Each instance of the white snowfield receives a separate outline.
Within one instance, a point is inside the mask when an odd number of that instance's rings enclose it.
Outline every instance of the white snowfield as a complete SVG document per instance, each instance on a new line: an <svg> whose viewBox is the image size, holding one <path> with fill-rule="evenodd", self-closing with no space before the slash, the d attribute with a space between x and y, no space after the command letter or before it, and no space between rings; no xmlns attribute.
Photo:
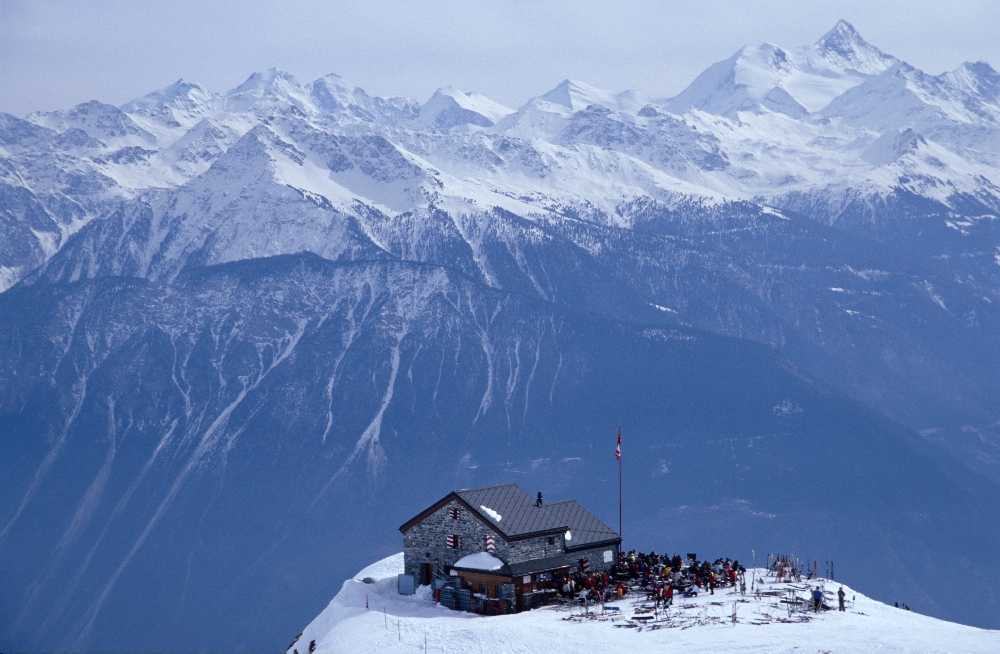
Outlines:
<svg viewBox="0 0 1000 654"><path fill-rule="evenodd" d="M762 598L742 597L725 588L693 598L675 597L675 605L665 614L660 610L646 626L628 626L638 607L649 604L638 598L615 602L621 615L601 614L600 605L586 616L581 608L543 608L515 615L487 617L450 610L432 602L429 587L421 587L414 596L400 596L396 588L396 575L402 572L403 556L401 552L369 566L344 583L340 592L288 650L306 654L314 639L317 653L416 652L426 652L467 653L543 652L547 654L593 652L730 652L751 654L804 653L992 653L1000 652L1000 631L985 630L947 622L881 604L843 585L847 599L847 612L836 611L836 592L843 584L826 580L810 583L778 583L765 577ZM781 601L792 588L802 599L817 582L823 585L831 610L819 614L791 612ZM736 624L731 620L736 606Z"/></svg>

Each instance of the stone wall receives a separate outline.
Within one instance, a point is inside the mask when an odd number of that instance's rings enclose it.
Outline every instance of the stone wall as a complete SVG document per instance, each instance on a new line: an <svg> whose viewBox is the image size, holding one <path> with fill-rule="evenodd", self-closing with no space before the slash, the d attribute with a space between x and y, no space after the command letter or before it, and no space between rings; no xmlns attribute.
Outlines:
<svg viewBox="0 0 1000 654"><path fill-rule="evenodd" d="M422 563L433 563L436 570L442 571L467 555L486 550L486 535L494 534L495 544L494 556L508 564L513 564L565 554L574 564L579 559L586 558L590 560L590 569L595 572L604 570L614 565L614 554L617 550L615 545L566 553L564 533L508 542L495 530L473 514L457 500L453 500L430 515L404 533L404 572L418 575ZM460 546L454 549L446 547L446 537L453 534L460 536ZM605 551L612 551L612 562L606 564L602 556ZM458 519L451 518L448 511L452 508L458 508Z"/></svg>
<svg viewBox="0 0 1000 654"><path fill-rule="evenodd" d="M406 573L419 574L420 563L431 563L440 570L452 565L465 555L486 551L486 535L494 534L496 550L493 555L508 564L555 556L564 553L564 534L507 542L497 531L472 514L463 504L453 500L408 530L404 535L404 569ZM460 535L460 547L456 549L446 548L446 536L451 534ZM459 508L459 517L455 520L449 516L449 508Z"/></svg>
<svg viewBox="0 0 1000 654"><path fill-rule="evenodd" d="M421 563L432 563L438 571L452 565L464 556L486 550L486 535L494 534L496 549L494 555L505 562L507 544L500 535L481 520L470 513L466 507L453 500L404 533L404 572L418 574ZM460 535L460 546L454 550L446 547L446 536L451 534ZM454 507L459 509L459 517L455 520L449 516L449 509Z"/></svg>
<svg viewBox="0 0 1000 654"><path fill-rule="evenodd" d="M569 552L566 553L567 558L572 560L574 563L580 559L589 559L589 568L591 572L601 572L614 566L617 561L617 544L613 544L600 547ZM604 552L611 552L611 562L605 562L604 558Z"/></svg>
<svg viewBox="0 0 1000 654"><path fill-rule="evenodd" d="M564 553L564 537L562 533L552 536L513 541L509 544L508 557L505 561L509 564L518 563L560 555Z"/></svg>

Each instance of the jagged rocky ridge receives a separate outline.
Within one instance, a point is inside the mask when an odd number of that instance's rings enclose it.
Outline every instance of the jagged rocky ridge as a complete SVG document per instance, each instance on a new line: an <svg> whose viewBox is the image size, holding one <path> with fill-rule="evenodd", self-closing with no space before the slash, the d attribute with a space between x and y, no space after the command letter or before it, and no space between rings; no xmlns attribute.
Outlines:
<svg viewBox="0 0 1000 654"><path fill-rule="evenodd" d="M94 101L65 112L1 118L2 216L0 321L0 431L10 468L2 479L0 558L23 561L6 583L2 611L11 617L0 644L33 649L235 649L284 640L283 629L313 615L345 575L398 544L394 528L413 511L398 497L436 497L452 487L509 478L574 495L611 515L605 440L620 421L634 440L634 539L654 545L696 541L700 548L794 545L892 571L894 581L849 579L874 597L903 592L915 609L995 627L997 594L984 579L976 603L952 593L929 560L972 566L997 545L1000 240L996 226L998 75L982 62L934 78L885 55L842 22L812 47L751 47L712 67L675 99L657 100L567 81L514 111L476 94L443 88L426 103L372 97L332 75L305 86L278 70L256 75L224 96L183 81L117 108ZM780 526L792 514L810 530Z"/></svg>

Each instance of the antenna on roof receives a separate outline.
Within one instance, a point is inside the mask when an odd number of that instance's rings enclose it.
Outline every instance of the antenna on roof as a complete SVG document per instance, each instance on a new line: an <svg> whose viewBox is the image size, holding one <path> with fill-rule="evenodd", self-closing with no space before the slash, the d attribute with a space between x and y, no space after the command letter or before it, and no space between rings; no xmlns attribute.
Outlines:
<svg viewBox="0 0 1000 654"><path fill-rule="evenodd" d="M536 503L537 508L542 506L542 493L538 492Z"/></svg>

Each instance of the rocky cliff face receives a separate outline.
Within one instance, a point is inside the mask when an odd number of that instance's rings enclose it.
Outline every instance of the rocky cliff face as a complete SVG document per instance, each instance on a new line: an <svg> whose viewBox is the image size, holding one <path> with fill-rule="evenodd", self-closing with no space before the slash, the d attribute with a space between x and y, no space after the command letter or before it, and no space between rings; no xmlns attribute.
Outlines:
<svg viewBox="0 0 1000 654"><path fill-rule="evenodd" d="M995 628L1000 597L970 572L1000 544L1000 414L1000 267L996 72L983 63L931 78L884 54L842 24L813 46L787 52L772 46L746 50L710 69L678 98L662 101L567 81L515 111L476 95L445 88L426 103L370 96L333 75L304 86L280 71L261 73L222 97L182 82L118 108L92 102L69 111L0 120L0 276L0 447L8 464L0 478L0 557L10 564L0 603L5 647L41 650L221 650L284 646L287 632L314 615L350 572L400 547L396 526L453 488L506 480L576 498L613 524L615 428L626 431L626 545L649 549L786 551L837 562L837 572L865 593L953 619ZM978 592L957 595L940 566L957 570Z"/></svg>

